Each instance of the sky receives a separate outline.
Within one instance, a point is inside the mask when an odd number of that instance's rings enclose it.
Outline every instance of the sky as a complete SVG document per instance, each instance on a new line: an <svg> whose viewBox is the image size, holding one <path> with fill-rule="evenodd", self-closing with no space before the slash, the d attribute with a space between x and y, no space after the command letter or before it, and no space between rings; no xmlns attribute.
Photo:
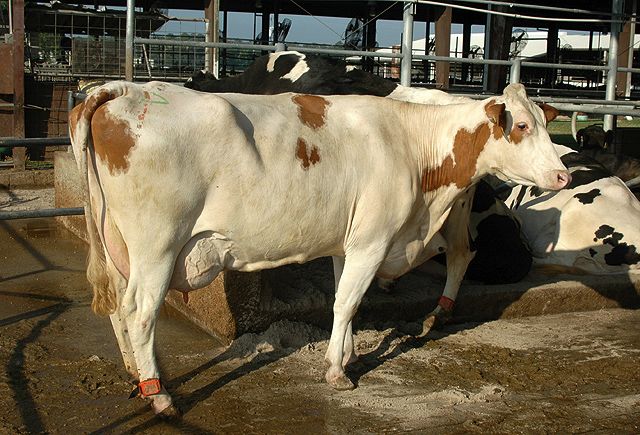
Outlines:
<svg viewBox="0 0 640 435"><path fill-rule="evenodd" d="M293 22L285 42L313 42L327 44L334 44L342 39L349 19L345 18L325 17L313 17L306 15L290 15L280 14L279 21L288 18ZM253 27L253 14L247 13L228 13L228 38L252 39L254 34ZM402 21L378 20L377 25L377 41L380 47L389 47L393 45L400 44L403 27ZM173 22L165 25L162 32L204 32L204 23L177 23ZM170 10L169 15L182 18L203 18L205 14L197 11L177 10ZM424 38L426 31L424 22L414 22L414 40ZM462 26L454 24L451 29L454 34L462 32ZM474 26L473 31L483 32L483 26ZM256 34L260 32L260 17L256 23ZM432 22L430 32L433 36L434 26Z"/></svg>

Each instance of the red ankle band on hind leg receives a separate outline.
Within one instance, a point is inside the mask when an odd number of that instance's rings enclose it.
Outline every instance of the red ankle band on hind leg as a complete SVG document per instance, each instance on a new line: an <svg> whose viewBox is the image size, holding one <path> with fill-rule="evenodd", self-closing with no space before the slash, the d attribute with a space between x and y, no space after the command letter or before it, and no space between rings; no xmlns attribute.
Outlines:
<svg viewBox="0 0 640 435"><path fill-rule="evenodd" d="M161 392L161 387L160 380L156 378L152 378L139 382L138 387L141 395L144 397L157 394Z"/></svg>
<svg viewBox="0 0 640 435"><path fill-rule="evenodd" d="M438 303L439 306L446 311L449 312L453 311L454 305L455 305L455 301L445 296L441 296Z"/></svg>

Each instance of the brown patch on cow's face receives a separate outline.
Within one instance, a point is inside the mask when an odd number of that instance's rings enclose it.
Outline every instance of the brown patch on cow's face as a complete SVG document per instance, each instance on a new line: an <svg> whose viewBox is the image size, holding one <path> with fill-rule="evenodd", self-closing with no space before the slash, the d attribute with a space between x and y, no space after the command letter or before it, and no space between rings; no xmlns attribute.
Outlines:
<svg viewBox="0 0 640 435"><path fill-rule="evenodd" d="M525 135L529 128L526 123L515 123L512 127L509 136L509 141L515 144L519 144L523 139ZM521 127L524 125L524 128Z"/></svg>
<svg viewBox="0 0 640 435"><path fill-rule="evenodd" d="M103 106L97 109L91 121L92 135L94 148L103 163L107 165L110 173L114 175L119 172L126 173L129 167L129 155L131 150L136 144L135 138L131 132L128 123L115 117L110 115L107 107Z"/></svg>
<svg viewBox="0 0 640 435"><path fill-rule="evenodd" d="M309 153L306 142L303 138L298 138L297 143L296 152L296 156L301 162L303 169L308 170L310 166L320 162L320 156L317 148L314 144Z"/></svg>
<svg viewBox="0 0 640 435"><path fill-rule="evenodd" d="M330 103L323 97L312 95L300 94L302 95L293 95L292 100L298 107L298 117L304 124L313 129L317 129L321 127L325 124L326 114L326 108Z"/></svg>
<svg viewBox="0 0 640 435"><path fill-rule="evenodd" d="M422 178L422 191L424 192L436 190L440 187L449 185L454 182L458 188L467 188L471 183L471 179L476 171L477 159L484 148L491 134L490 128L488 123L481 124L472 132L462 129L458 130L454 139L453 152L453 158L449 154L438 167L424 170Z"/></svg>

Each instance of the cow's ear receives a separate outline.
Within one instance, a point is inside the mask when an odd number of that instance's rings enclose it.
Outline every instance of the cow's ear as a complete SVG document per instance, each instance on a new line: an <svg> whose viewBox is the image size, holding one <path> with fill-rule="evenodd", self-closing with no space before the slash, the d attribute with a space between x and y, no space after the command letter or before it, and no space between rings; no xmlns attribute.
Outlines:
<svg viewBox="0 0 640 435"><path fill-rule="evenodd" d="M547 124L552 121L559 115L559 111L554 107L545 103L541 103L540 102L539 107L543 110Z"/></svg>
<svg viewBox="0 0 640 435"><path fill-rule="evenodd" d="M505 103L496 103L492 99L485 107L485 111L487 116L491 122L498 125L506 132L506 124Z"/></svg>

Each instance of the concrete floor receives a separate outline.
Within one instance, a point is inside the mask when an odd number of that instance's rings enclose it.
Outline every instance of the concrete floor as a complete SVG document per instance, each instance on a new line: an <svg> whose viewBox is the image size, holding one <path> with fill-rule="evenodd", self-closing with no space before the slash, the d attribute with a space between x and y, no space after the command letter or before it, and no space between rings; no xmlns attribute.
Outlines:
<svg viewBox="0 0 640 435"><path fill-rule="evenodd" d="M640 423L640 309L607 309L577 313L564 313L451 325L418 340L403 333L411 324L401 320L358 320L356 346L361 358L347 372L359 387L349 392L334 392L323 382L323 359L329 332L303 322L281 321L259 334L245 334L227 348L181 319L163 313L158 326L158 351L165 381L185 415L180 422L165 423L152 416L148 406L139 399L126 400L131 386L122 365L108 319L93 316L84 275L85 246L50 220L0 221L0 367L0 433L242 433L347 433L412 432L465 433L570 432L639 433ZM551 284L575 306L570 290L560 284ZM617 296L606 299L617 303L628 299ZM635 285L619 286L635 294ZM601 296L611 290L593 291ZM528 300L535 307L537 298Z"/></svg>

